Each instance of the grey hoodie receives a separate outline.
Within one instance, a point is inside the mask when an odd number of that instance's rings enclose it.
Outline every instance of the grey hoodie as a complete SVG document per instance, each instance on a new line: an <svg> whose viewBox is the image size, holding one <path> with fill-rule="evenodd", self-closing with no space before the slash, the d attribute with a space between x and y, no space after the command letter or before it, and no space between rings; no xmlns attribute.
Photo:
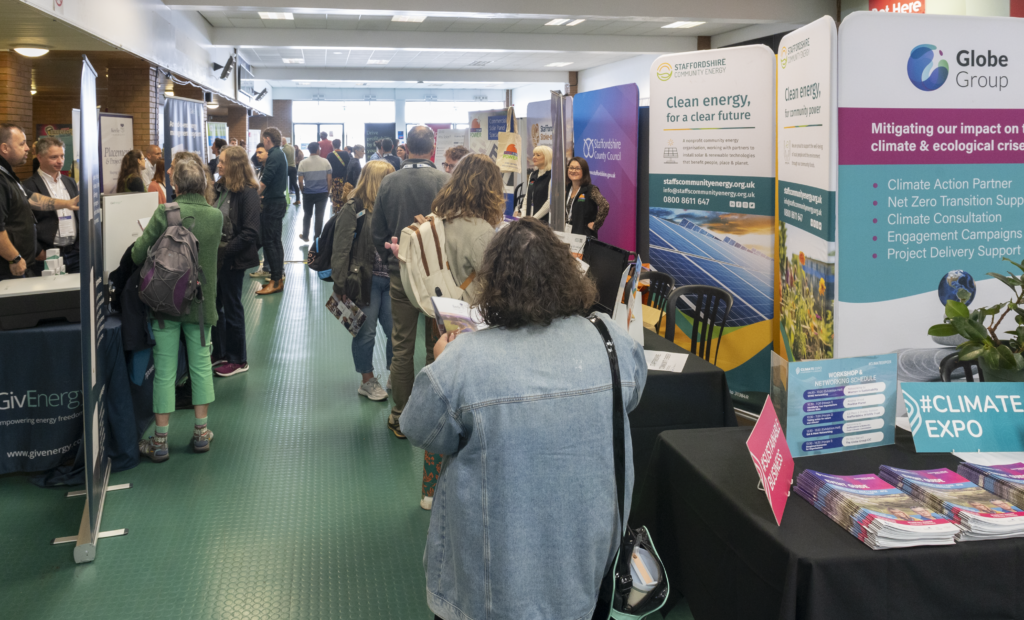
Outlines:
<svg viewBox="0 0 1024 620"><path fill-rule="evenodd" d="M400 273L399 261L389 249L385 248L385 242L390 242L392 237L400 237L401 230L415 222L415 215L425 216L431 213L431 204L450 176L438 170L430 160L416 159L408 159L400 170L388 175L383 179L374 204L372 225L373 243L379 255L388 259L389 273L394 276Z"/></svg>

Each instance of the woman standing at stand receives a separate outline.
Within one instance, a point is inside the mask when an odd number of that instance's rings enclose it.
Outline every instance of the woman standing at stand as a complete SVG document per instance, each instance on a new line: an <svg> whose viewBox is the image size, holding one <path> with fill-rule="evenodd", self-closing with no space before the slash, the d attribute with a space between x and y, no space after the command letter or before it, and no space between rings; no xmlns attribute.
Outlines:
<svg viewBox="0 0 1024 620"><path fill-rule="evenodd" d="M568 163L567 167L566 194L566 202L565 206L567 227L571 227L572 234L582 235L597 238L599 230L603 224L610 210L610 205L600 192L599 188L591 183L589 167L585 159L581 157L573 157Z"/></svg>
<svg viewBox="0 0 1024 620"><path fill-rule="evenodd" d="M524 209L517 214L518 217L534 217L544 222L548 221L551 173L552 151L549 146L541 145L534 148L532 162L535 168L530 174Z"/></svg>
<svg viewBox="0 0 1024 620"><path fill-rule="evenodd" d="M165 171L163 159L161 159L154 165L154 175L147 189L148 192L154 192L158 193L158 200L159 204L164 204L166 201L166 197L164 188L165 182Z"/></svg>
<svg viewBox="0 0 1024 620"><path fill-rule="evenodd" d="M142 171L144 168L145 159L140 150L131 150L122 157L121 165L116 185L115 193L143 193L147 191L142 179Z"/></svg>

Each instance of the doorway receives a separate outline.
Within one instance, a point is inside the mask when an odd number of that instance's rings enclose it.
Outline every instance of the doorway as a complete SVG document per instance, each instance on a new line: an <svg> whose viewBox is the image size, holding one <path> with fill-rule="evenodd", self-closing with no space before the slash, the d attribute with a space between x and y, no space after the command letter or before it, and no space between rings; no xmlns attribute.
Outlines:
<svg viewBox="0 0 1024 620"><path fill-rule="evenodd" d="M293 128L294 144L305 150L309 143L319 141L321 132L327 132L329 140L340 139L343 147L345 144L344 127L344 123L294 123Z"/></svg>

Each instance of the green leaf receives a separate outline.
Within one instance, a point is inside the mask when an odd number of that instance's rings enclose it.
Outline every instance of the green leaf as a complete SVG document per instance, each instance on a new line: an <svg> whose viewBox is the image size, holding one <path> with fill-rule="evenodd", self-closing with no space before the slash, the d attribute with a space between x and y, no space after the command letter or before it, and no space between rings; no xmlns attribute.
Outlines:
<svg viewBox="0 0 1024 620"><path fill-rule="evenodd" d="M1015 368L1018 370L1024 370L1024 357L1019 353L1015 353L1013 354L1015 361Z"/></svg>
<svg viewBox="0 0 1024 620"><path fill-rule="evenodd" d="M927 335L939 337L947 337L957 335L958 332L955 326L949 323L942 323L930 327Z"/></svg>
<svg viewBox="0 0 1024 620"><path fill-rule="evenodd" d="M1023 272L1024 272L1024 263L1018 263L1013 261L1009 258L1004 256L1001 260L1009 262L1013 265L1019 269Z"/></svg>
<svg viewBox="0 0 1024 620"><path fill-rule="evenodd" d="M966 305L961 302L954 300L947 300L945 307L945 313L946 317L951 318L957 317L966 318L970 315L970 313Z"/></svg>
<svg viewBox="0 0 1024 620"><path fill-rule="evenodd" d="M1000 363L1000 367L1010 369L1016 369L1016 360L1011 350L1005 345L1001 345L995 349L998 353Z"/></svg>
<svg viewBox="0 0 1024 620"><path fill-rule="evenodd" d="M959 346L959 354L958 356L960 361L970 361L978 358L985 349L984 345L972 343L965 343Z"/></svg>
<svg viewBox="0 0 1024 620"><path fill-rule="evenodd" d="M958 332L964 337L971 341L990 342L989 337L987 332L983 326L978 322L966 318L958 317L954 317L952 321Z"/></svg>
<svg viewBox="0 0 1024 620"><path fill-rule="evenodd" d="M981 308L979 313L983 316L994 316L998 314L1006 304L1004 303L994 306Z"/></svg>
<svg viewBox="0 0 1024 620"><path fill-rule="evenodd" d="M999 274L990 272L985 275L991 276L996 279L997 279L1011 288L1015 290L1017 286L1021 286L1020 281L1016 278L1012 276L1006 276Z"/></svg>
<svg viewBox="0 0 1024 620"><path fill-rule="evenodd" d="M1001 368L1000 363L1000 356L997 349L991 347L984 350L981 355L983 361L991 368Z"/></svg>

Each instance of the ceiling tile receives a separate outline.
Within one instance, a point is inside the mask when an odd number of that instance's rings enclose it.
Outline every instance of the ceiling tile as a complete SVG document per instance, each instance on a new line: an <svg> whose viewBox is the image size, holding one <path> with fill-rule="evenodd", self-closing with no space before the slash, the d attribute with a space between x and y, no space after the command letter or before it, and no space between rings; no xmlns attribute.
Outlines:
<svg viewBox="0 0 1024 620"><path fill-rule="evenodd" d="M241 28L265 28L263 20L259 19L237 18L231 18L230 21L234 27Z"/></svg>
<svg viewBox="0 0 1024 620"><path fill-rule="evenodd" d="M327 27L327 14L296 14L294 17L294 22L297 28L318 28L322 29Z"/></svg>
<svg viewBox="0 0 1024 620"><path fill-rule="evenodd" d="M296 29L296 22L289 20L262 20L266 28L271 29Z"/></svg>
<svg viewBox="0 0 1024 620"><path fill-rule="evenodd" d="M456 21L446 30L449 32L476 32L481 26L480 20L474 20L472 21Z"/></svg>

